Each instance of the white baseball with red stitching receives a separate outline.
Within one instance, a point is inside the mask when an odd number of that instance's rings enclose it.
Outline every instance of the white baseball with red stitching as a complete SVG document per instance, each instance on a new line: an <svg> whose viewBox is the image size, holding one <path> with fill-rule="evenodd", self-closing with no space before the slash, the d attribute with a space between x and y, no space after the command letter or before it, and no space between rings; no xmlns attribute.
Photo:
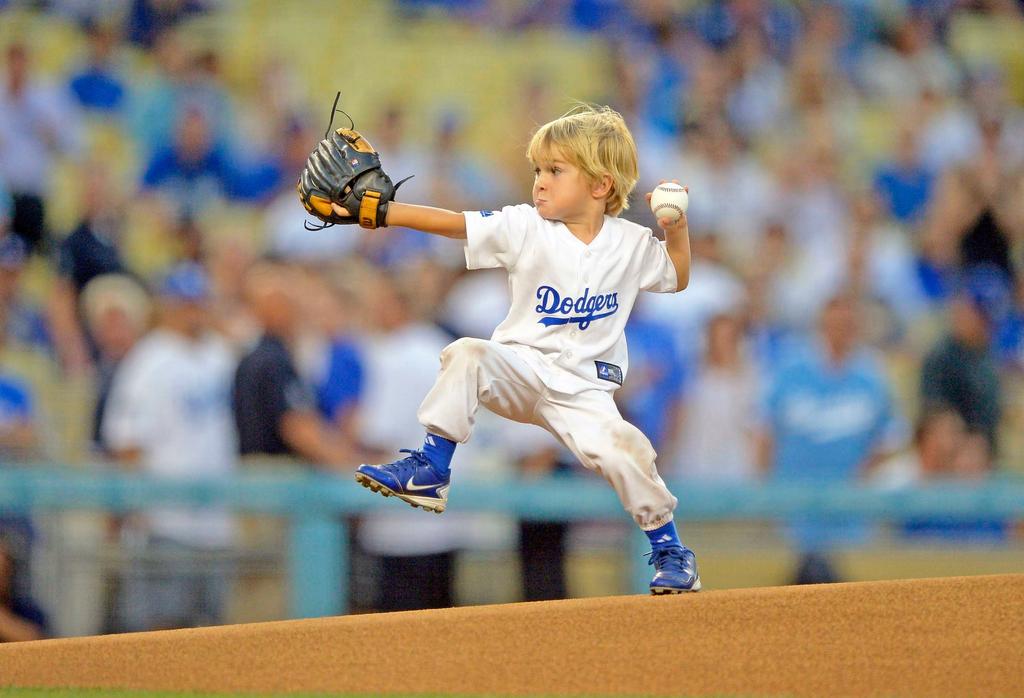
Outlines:
<svg viewBox="0 0 1024 698"><path fill-rule="evenodd" d="M688 194L685 188L681 185L673 183L664 183L657 186L652 193L650 207L658 220L665 218L675 222L686 212L688 205Z"/></svg>

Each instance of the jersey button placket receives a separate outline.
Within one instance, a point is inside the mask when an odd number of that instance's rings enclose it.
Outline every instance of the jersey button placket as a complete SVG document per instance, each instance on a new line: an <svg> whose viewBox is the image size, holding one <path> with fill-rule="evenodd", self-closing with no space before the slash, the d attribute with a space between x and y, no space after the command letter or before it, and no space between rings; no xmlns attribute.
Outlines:
<svg viewBox="0 0 1024 698"><path fill-rule="evenodd" d="M591 255L591 251L587 249L583 251L580 263L580 284L577 296L582 296L586 289L589 282L589 262ZM569 333L569 337L574 340L578 337L579 331L577 327L573 327ZM571 359L573 352L567 351L565 357Z"/></svg>

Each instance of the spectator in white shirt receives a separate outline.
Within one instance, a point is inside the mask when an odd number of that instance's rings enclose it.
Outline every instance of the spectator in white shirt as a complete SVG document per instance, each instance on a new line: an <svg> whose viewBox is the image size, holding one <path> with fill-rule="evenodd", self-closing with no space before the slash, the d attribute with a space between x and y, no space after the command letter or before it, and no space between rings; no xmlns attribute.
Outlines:
<svg viewBox="0 0 1024 698"><path fill-rule="evenodd" d="M24 239L33 251L46 245L45 216L45 198L51 185L54 161L59 155L75 153L79 148L81 123L80 117L66 90L61 90L34 81L30 73L31 66L28 47L14 42L6 50L6 70L0 81L0 178L11 193L14 203L12 230Z"/></svg>
<svg viewBox="0 0 1024 698"><path fill-rule="evenodd" d="M101 430L109 448L119 461L150 475L178 480L198 481L228 477L236 468L236 440L229 399L235 359L225 341L208 330L207 304L209 284L201 266L189 262L173 268L159 291L160 324L131 350L116 373ZM195 509L163 507L147 511L124 525L123 540L137 544L152 564L134 567L125 578L122 613L125 629L133 631L217 623L222 619L229 574L221 555L234 541L234 523L227 511L214 507Z"/></svg>
<svg viewBox="0 0 1024 698"><path fill-rule="evenodd" d="M741 322L735 314L723 313L712 318L707 325L705 356L697 377L686 397L679 472L683 477L718 482L748 482L756 479L754 441L759 380L756 370L745 350Z"/></svg>
<svg viewBox="0 0 1024 698"><path fill-rule="evenodd" d="M362 403L358 407L359 433L366 449L378 455L390 454L394 444L421 438L421 429L416 417L418 402L408 396L429 391L439 369L438 354L450 341L450 337L433 324L410 316L410 302L389 276L377 272L363 284L367 314L373 323L373 334L367 339L363 354L366 360ZM376 559L387 585L378 585L379 597L369 603L375 610L392 611L453 606L454 562L464 522L450 512L441 517L425 517L419 512L389 510L367 515L361 523L358 538L361 548Z"/></svg>

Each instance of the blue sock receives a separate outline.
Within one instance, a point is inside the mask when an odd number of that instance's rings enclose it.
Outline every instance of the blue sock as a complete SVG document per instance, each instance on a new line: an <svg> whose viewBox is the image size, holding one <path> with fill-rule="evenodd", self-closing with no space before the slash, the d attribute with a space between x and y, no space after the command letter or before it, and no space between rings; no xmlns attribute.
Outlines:
<svg viewBox="0 0 1024 698"><path fill-rule="evenodd" d="M653 551L656 551L675 546L682 546L673 521L669 521L668 523L656 529L645 532L650 541Z"/></svg>
<svg viewBox="0 0 1024 698"><path fill-rule="evenodd" d="M439 475L446 476L450 473L450 466L454 451L457 443L441 436L427 432L422 450Z"/></svg>

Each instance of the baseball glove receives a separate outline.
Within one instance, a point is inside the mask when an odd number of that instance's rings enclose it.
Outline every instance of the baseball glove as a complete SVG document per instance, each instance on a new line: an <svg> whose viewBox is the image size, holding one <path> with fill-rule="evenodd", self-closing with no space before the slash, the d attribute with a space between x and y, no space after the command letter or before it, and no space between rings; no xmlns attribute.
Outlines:
<svg viewBox="0 0 1024 698"><path fill-rule="evenodd" d="M323 221L323 226L306 226L314 230L338 224L359 224L362 228L372 229L386 225L388 204L393 200L398 187L382 169L379 156L370 143L352 125L353 129L340 128L332 132L330 125L324 138L310 155L296 185L300 201L309 213ZM341 205L349 212L349 216L340 216L333 211L332 202Z"/></svg>

